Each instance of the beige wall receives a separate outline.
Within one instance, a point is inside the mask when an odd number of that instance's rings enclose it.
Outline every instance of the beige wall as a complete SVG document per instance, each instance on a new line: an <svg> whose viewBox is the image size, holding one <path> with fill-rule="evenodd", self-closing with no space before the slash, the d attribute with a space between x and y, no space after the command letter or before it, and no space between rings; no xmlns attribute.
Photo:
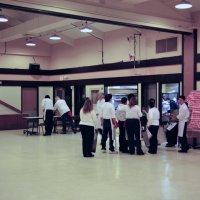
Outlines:
<svg viewBox="0 0 200 200"><path fill-rule="evenodd" d="M50 45L49 45L41 40L34 39L36 40L37 47L27 47L25 44L25 40L23 39L20 39L6 43L6 47L4 43L0 43L0 54L1 58L0 67L3 68L13 68L28 69L29 67L29 63L35 63L35 62L40 64L42 69L48 69L49 67L49 63L51 54L51 50Z"/></svg>
<svg viewBox="0 0 200 200"><path fill-rule="evenodd" d="M200 91L200 80L199 82L198 80L196 84L198 84L196 86L198 91L199 89Z"/></svg>
<svg viewBox="0 0 200 200"><path fill-rule="evenodd" d="M69 80L78 80L87 79L100 78L119 77L138 76L152 75L167 74L176 74L181 73L181 65L171 65L169 66L156 67L144 68L134 69L134 67L131 69L120 70L108 71L107 70L105 74L105 71L97 72L86 73L76 74L72 74L57 76L51 76L50 79L52 81L56 81L63 80L63 76Z"/></svg>
<svg viewBox="0 0 200 200"><path fill-rule="evenodd" d="M102 64L102 57L101 52L102 50L101 41L93 37L87 37L75 41L75 46L68 46L61 43L57 44L52 47L52 55L50 65L51 65L51 69L56 68L65 68L86 66ZM181 36L176 34L157 32L159 31L142 30L141 33L140 42L138 36L136 36L136 60L144 60L148 59L168 57L173 56L177 56L181 55L181 51L182 47L181 42ZM133 29L127 28L123 28L116 31L111 31L104 34L104 63L112 63L124 61L125 62L130 61L129 54L134 56L134 41L133 39L134 33L139 33ZM155 44L157 39L163 39L171 37L178 37L178 50L173 52L156 54L155 51ZM127 37L131 38L128 42Z"/></svg>
<svg viewBox="0 0 200 200"><path fill-rule="evenodd" d="M200 63L198 63L197 66L197 72L200 72Z"/></svg>
<svg viewBox="0 0 200 200"><path fill-rule="evenodd" d="M0 86L0 100L1 100L18 109L21 110L21 87L15 86L14 87L8 86ZM10 114L11 111L8 111L8 109L4 108L4 112L6 112L3 114Z"/></svg>

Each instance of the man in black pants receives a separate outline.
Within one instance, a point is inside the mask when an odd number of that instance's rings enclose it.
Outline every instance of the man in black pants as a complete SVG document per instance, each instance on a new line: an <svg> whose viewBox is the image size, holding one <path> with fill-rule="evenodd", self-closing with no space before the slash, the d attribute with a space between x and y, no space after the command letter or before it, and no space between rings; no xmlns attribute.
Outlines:
<svg viewBox="0 0 200 200"><path fill-rule="evenodd" d="M179 109L179 114L177 116L178 121L179 119L178 128L178 133L179 141L181 145L181 150L178 151L181 153L187 153L187 152L189 148L187 141L186 133L187 127L187 123L189 119L190 114L187 104L185 102L185 96L179 96L179 97L178 101L180 106Z"/></svg>
<svg viewBox="0 0 200 200"><path fill-rule="evenodd" d="M110 94L106 94L105 97L105 102L102 107L101 116L100 114L101 120L101 122L103 126L102 142L102 153L106 153L106 143L108 135L109 135L109 147L110 153L117 153L113 145L113 126L116 127L117 125L115 114L115 111L114 106L111 102L112 98L112 95Z"/></svg>
<svg viewBox="0 0 200 200"><path fill-rule="evenodd" d="M119 130L119 151L123 153L127 153L128 151L128 142L126 138L126 134L125 125L126 115L125 111L120 111L120 108L125 105L127 104L127 99L128 98L124 97L121 99L121 103L118 105L116 113L116 116L118 120Z"/></svg>
<svg viewBox="0 0 200 200"><path fill-rule="evenodd" d="M51 100L49 95L46 95L44 99L42 101L41 105L43 109L44 115L45 131L45 132L44 136L51 135L53 126L53 101Z"/></svg>
<svg viewBox="0 0 200 200"><path fill-rule="evenodd" d="M148 118L147 127L152 136L151 137L149 140L150 144L148 153L152 154L156 154L157 152L157 144L158 146L157 136L159 128L159 124L160 114L159 110L155 107L155 99L151 98L149 101L149 107Z"/></svg>

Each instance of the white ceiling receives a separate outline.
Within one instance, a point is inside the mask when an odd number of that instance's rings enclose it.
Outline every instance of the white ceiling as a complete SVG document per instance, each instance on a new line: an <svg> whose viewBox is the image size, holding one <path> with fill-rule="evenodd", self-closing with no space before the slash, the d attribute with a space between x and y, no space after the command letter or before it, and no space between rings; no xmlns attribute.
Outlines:
<svg viewBox="0 0 200 200"><path fill-rule="evenodd" d="M0 3L44 10L93 18L102 19L125 23L168 29L188 32L192 30L193 26L193 15L196 13L200 13L200 0L189 0L193 5L192 9L184 10L178 10L174 8L175 4L181 0L75 0L71 1L63 0L26 0L22 1L0 0ZM2 14L9 18L9 22L4 24L0 24L0 42L7 42L22 38L25 38L30 35L51 44L54 44L48 38L51 34L56 33L62 37L62 41L58 42L63 42L69 45L73 45L75 40L80 38L89 36L88 34L84 34L79 31L79 27L83 25L85 21L81 20L57 17L40 14L30 13L18 10L12 10L2 7ZM106 32L119 29L123 26L119 26L102 23L99 23L92 21L88 21L89 26L94 30L92 34L103 39L105 31Z"/></svg>

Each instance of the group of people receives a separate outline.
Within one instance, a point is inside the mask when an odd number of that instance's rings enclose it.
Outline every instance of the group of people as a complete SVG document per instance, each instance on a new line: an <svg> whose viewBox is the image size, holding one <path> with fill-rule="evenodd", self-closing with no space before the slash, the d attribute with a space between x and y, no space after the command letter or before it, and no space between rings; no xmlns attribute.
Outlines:
<svg viewBox="0 0 200 200"><path fill-rule="evenodd" d="M67 121L71 121L71 112L65 100L57 96L55 98L55 103L53 107L53 101L51 100L49 95L46 95L44 99L42 100L41 104L43 111L44 115L45 133L42 135L47 136L51 135L53 127L53 117L55 112L57 111L59 115L62 122L62 134L66 134Z"/></svg>
<svg viewBox="0 0 200 200"><path fill-rule="evenodd" d="M117 153L114 145L115 133L115 129L119 126L119 151L123 153L135 154L140 155L144 155L142 148L140 136L141 136L141 124L140 120L143 115L137 103L137 97L133 94L129 94L128 97L123 97L120 104L118 106L116 112L112 101L112 94L106 94L104 99L101 93L98 96L96 111L94 110L92 101L87 97L82 108L80 111L80 128L82 136L83 157L93 157L93 142L95 130L98 130L102 135L101 143L101 147L102 153L106 153L106 142L109 136L109 149L110 153ZM155 99L151 98L148 102L149 107L147 115L147 123L145 128L147 128L149 133L150 133L148 153L152 154L156 154L158 145L157 136L159 128L160 120L160 114L159 110L155 106ZM186 135L187 123L189 119L190 113L187 105L185 102L185 96L179 96L179 114L177 115L178 123L178 131L179 141L181 149L179 152L183 153L187 153L189 148Z"/></svg>

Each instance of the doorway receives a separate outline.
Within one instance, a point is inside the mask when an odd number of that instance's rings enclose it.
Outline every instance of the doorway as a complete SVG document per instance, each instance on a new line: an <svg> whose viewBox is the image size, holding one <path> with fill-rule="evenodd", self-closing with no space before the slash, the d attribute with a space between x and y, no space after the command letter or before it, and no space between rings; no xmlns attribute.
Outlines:
<svg viewBox="0 0 200 200"><path fill-rule="evenodd" d="M157 95L157 84L155 83L151 84L142 84L141 94L142 96L141 100L142 99L141 103L142 107L147 108L148 106L148 101L151 97L152 98L156 100L156 106L158 106Z"/></svg>
<svg viewBox="0 0 200 200"><path fill-rule="evenodd" d="M22 113L24 114L28 114L30 116L38 116L38 88L34 88L22 87Z"/></svg>

